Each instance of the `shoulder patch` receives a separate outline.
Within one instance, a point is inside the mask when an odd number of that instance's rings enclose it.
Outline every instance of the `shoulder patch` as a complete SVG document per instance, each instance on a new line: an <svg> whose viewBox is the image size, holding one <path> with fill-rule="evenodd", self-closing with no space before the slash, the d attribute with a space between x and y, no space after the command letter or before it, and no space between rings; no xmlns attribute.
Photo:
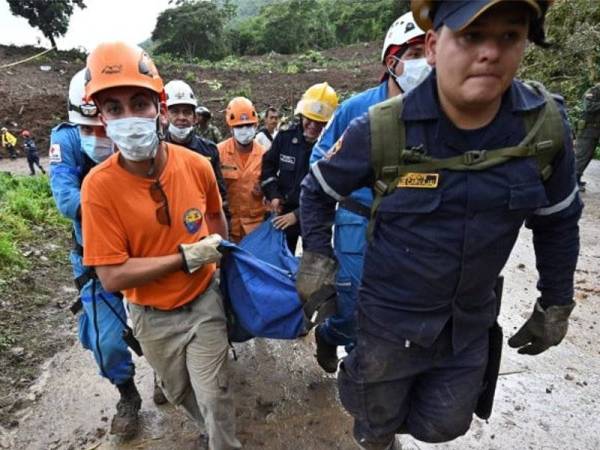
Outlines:
<svg viewBox="0 0 600 450"><path fill-rule="evenodd" d="M342 135L334 145L324 156L325 160L329 160L338 153L341 149L342 148L344 135Z"/></svg>
<svg viewBox="0 0 600 450"><path fill-rule="evenodd" d="M55 143L50 146L49 153L49 162L52 163L58 163L62 162L61 150L60 145Z"/></svg>

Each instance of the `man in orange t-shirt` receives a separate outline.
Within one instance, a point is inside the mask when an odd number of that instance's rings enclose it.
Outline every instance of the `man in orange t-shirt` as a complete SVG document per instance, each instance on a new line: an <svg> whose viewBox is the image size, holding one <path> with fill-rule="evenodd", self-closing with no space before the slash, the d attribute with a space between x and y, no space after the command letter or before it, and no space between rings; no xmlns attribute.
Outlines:
<svg viewBox="0 0 600 450"><path fill-rule="evenodd" d="M255 138L258 119L256 111L251 101L243 97L237 97L231 100L226 110L226 121L232 132L232 137L218 144L221 163L221 168L227 188L231 216L230 239L236 243L256 228L264 219L266 208L263 202L263 196L260 186L260 178L262 163L262 157L266 150Z"/></svg>
<svg viewBox="0 0 600 450"><path fill-rule="evenodd" d="M152 61L141 48L118 42L101 44L88 56L86 96L95 102L108 135L120 151L93 169L85 179L82 190L83 234L94 238L86 241L83 264L93 267L104 287L110 291L122 291L128 301L135 336L139 341L147 359L160 378L164 392L171 403L182 406L195 421L206 426L211 450L225 450L242 448L235 436L235 413L231 391L228 387L227 365L228 343L223 302L213 277L220 254L217 249L227 228L215 175L208 160L176 145L160 142L158 131L165 114L163 83Z"/></svg>

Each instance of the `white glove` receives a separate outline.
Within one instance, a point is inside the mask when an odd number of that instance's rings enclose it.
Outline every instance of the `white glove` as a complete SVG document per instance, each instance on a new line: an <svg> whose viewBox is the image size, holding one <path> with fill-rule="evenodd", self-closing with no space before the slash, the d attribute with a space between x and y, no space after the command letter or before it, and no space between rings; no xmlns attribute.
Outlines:
<svg viewBox="0 0 600 450"><path fill-rule="evenodd" d="M197 242L190 244L180 244L179 249L183 257L185 271L191 274L206 264L213 263L220 261L222 255L217 249L223 239L219 234L211 234Z"/></svg>

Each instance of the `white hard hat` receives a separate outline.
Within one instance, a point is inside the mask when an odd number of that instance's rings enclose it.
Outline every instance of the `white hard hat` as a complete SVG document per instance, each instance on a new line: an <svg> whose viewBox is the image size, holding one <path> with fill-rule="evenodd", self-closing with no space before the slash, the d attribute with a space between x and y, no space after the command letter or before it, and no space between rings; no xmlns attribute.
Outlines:
<svg viewBox="0 0 600 450"><path fill-rule="evenodd" d="M420 36L424 36L425 32L416 24L412 12L407 12L396 20L389 29L386 35L381 55L381 62L385 63L386 52L390 46L397 45L402 45L407 43L412 39Z"/></svg>
<svg viewBox="0 0 600 450"><path fill-rule="evenodd" d="M69 85L68 102L68 117L70 122L80 125L97 126L103 126L98 117L98 109L94 103L89 103L85 101L85 75L86 69L82 69L73 76Z"/></svg>
<svg viewBox="0 0 600 450"><path fill-rule="evenodd" d="M195 108L197 105L197 101L192 89L188 84L181 80L172 80L164 86L166 97L166 103L167 107L174 105L185 104L193 106Z"/></svg>

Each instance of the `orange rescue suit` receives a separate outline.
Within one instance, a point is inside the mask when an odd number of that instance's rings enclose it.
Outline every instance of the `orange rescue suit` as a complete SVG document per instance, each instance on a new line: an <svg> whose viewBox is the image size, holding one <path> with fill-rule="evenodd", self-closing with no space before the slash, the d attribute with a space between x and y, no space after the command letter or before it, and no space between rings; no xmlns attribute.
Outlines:
<svg viewBox="0 0 600 450"><path fill-rule="evenodd" d="M252 149L245 159L236 148L234 139L230 138L218 144L218 147L222 172L227 188L228 202L231 213L230 238L233 242L238 242L257 227L264 219L266 208L263 202L263 195L260 189L260 178L263 154L267 151L254 139Z"/></svg>

